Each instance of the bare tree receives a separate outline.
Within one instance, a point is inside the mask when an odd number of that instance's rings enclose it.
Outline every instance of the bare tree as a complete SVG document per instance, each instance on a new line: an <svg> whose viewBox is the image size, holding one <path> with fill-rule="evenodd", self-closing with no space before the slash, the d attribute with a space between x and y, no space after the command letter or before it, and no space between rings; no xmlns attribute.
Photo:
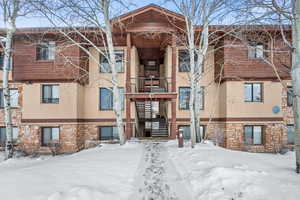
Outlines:
<svg viewBox="0 0 300 200"><path fill-rule="evenodd" d="M201 80L203 76L203 67L208 51L209 43L214 41L209 41L210 34L215 34L209 32L209 25L213 22L219 18L224 15L223 9L225 8L225 0L169 0L173 2L177 9L185 18L185 30L183 30L186 36L184 44L188 52L189 62L189 71L190 97L189 101L190 119L191 146L194 147L196 140L196 136L200 131L200 107L202 107L198 104L202 102L199 101L202 91L201 84Z"/></svg>
<svg viewBox="0 0 300 200"><path fill-rule="evenodd" d="M69 40L73 45L77 46L85 52L94 62L98 63L101 68L105 70L104 68L96 57L90 53L87 47L93 47L98 53L106 58L109 64L109 69L112 74L112 79L108 80L111 84L113 88L106 88L112 91L113 95L113 106L116 117L119 138L121 146L127 141L124 133L123 114L122 103L117 77L118 70L117 66L115 50L113 39L113 25L111 18L116 14L120 14L122 8L126 8L127 6L124 1L118 0L65 0L57 1L31 0L32 4L44 15L60 34ZM100 49L99 45L104 46Z"/></svg>
<svg viewBox="0 0 300 200"><path fill-rule="evenodd" d="M9 73L11 70L13 50L13 38L16 31L16 22L17 18L27 15L30 11L27 1L15 0L2 0L0 3L0 10L5 28L4 29L5 32L3 36L1 36L1 45L4 50L3 76L2 79L3 83L4 107L5 120L6 132L6 146L5 144L6 159L12 158L13 154L13 143L12 126L11 107L10 102L9 77Z"/></svg>
<svg viewBox="0 0 300 200"><path fill-rule="evenodd" d="M291 72L290 74L292 79L293 89L293 108L295 131L295 142L296 164L296 172L300 174L300 108L299 110L300 102L300 0L284 0L280 1L274 0L245 0L238 3L235 8L238 12L239 16L245 15L244 21L249 24L249 23L262 24L277 24L280 28L281 36L285 43L288 48L290 49L292 57ZM291 25L291 41L287 39L286 31L284 31L284 25ZM270 66L275 67L273 63L269 61L265 60ZM276 72L277 69L274 68Z"/></svg>

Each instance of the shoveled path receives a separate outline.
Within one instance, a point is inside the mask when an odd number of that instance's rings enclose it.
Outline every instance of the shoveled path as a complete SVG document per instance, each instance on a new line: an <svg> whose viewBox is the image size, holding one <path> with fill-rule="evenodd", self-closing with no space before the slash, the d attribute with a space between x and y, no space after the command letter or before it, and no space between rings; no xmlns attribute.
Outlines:
<svg viewBox="0 0 300 200"><path fill-rule="evenodd" d="M135 183L136 191L131 195L130 199L143 200L193 200L190 194L185 186L186 185L183 180L180 176L171 160L169 159L167 149L165 146L164 142L154 142L149 141L144 143L144 152L138 170Z"/></svg>

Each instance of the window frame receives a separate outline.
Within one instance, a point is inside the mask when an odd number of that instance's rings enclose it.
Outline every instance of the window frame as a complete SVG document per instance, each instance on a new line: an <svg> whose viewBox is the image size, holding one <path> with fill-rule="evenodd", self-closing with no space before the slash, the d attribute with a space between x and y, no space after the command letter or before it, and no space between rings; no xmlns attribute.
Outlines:
<svg viewBox="0 0 300 200"><path fill-rule="evenodd" d="M50 62L55 60L56 54L56 41L50 40L46 40L48 41L40 41L39 44L36 45L36 61L43 62ZM43 58L43 56L41 56L41 52L43 48L45 52L45 48L48 52L48 54L47 58ZM55 52L51 53L53 54L53 57L50 57L50 53L51 49ZM50 43L52 43L55 45L53 46L51 48Z"/></svg>
<svg viewBox="0 0 300 200"><path fill-rule="evenodd" d="M13 141L13 143L14 145L18 143L18 139L20 138L18 138L20 134L20 130L18 126L12 126ZM6 127L4 126L0 126L0 129L4 129L5 130L4 134L5 132L5 141L4 139L5 143L4 144L1 142L1 138L2 140L1 135L1 131L0 134L0 146L5 145L6 141ZM17 129L18 131L17 137L14 137L14 129Z"/></svg>
<svg viewBox="0 0 300 200"><path fill-rule="evenodd" d="M260 146L264 145L264 125L244 125L243 130L244 144L254 146ZM254 144L254 127L260 127L261 131L261 143L259 144ZM246 127L251 127L251 143L249 143L245 140L247 139L246 136Z"/></svg>
<svg viewBox="0 0 300 200"><path fill-rule="evenodd" d="M181 74L181 72L185 73L190 72L191 69L190 66L189 52L188 49L180 49L177 51L178 59L178 72L180 72ZM183 68L181 68L181 58L180 53L182 53L183 52L187 52L188 56L188 61L189 69L187 69L187 68L183 70ZM198 57L198 56L196 52L195 51L194 58L195 56L195 60L197 63ZM202 74L204 71L204 67L205 65L203 64L201 72Z"/></svg>
<svg viewBox="0 0 300 200"><path fill-rule="evenodd" d="M249 41L248 44L249 45L248 48L248 58L251 59L262 59L266 57L265 53L265 49L266 45L264 43L260 42L253 41ZM257 46L262 46L262 56L263 57L259 56L258 58L258 51L261 50L261 49L257 48ZM249 52L252 51L255 53L253 54L255 56L251 56L252 54Z"/></svg>
<svg viewBox="0 0 300 200"><path fill-rule="evenodd" d="M4 60L4 52L0 51L0 70L3 70Z"/></svg>
<svg viewBox="0 0 300 200"><path fill-rule="evenodd" d="M59 104L60 102L60 85L58 84L42 84L41 87L41 103L44 104ZM47 87L51 87L51 98L47 98L50 99L52 100L50 101L45 101L46 98L44 98L44 88ZM57 86L58 88L58 98L53 98L53 86ZM57 99L56 100L56 101L53 100Z"/></svg>
<svg viewBox="0 0 300 200"><path fill-rule="evenodd" d="M4 109L4 99L3 88L0 88L0 109ZM12 106L12 104L11 104L12 102L10 102L12 110L13 109L19 108L19 92L18 88L9 88L10 92L12 90L16 90L18 93L17 104L16 106ZM3 100L3 106L2 103L2 98ZM10 100L11 101L11 97Z"/></svg>
<svg viewBox="0 0 300 200"><path fill-rule="evenodd" d="M98 126L98 139L101 141L110 141L119 140L119 135L117 135L117 138L115 138L113 132L114 134L114 128L116 128L117 130L117 126L115 125L110 125L112 126L106 125L102 126ZM109 139L102 139L102 128L110 128L110 134Z"/></svg>
<svg viewBox="0 0 300 200"><path fill-rule="evenodd" d="M179 87L179 92L178 99L179 97L178 102L178 106L179 110L189 110L189 102L190 100L188 100L187 106L184 108L181 107L181 102L180 104L181 97L180 93L181 94L180 90L183 89L189 89L189 99L190 99L190 95L191 89L190 87Z"/></svg>
<svg viewBox="0 0 300 200"><path fill-rule="evenodd" d="M293 94L289 92L291 90L293 93L293 88L291 87L287 87L287 105L288 107L292 107L293 105ZM291 103L290 101L291 99Z"/></svg>
<svg viewBox="0 0 300 200"><path fill-rule="evenodd" d="M53 140L53 130L54 128L58 128L58 138L59 136L58 140L60 143L60 127L58 126L48 127L50 126L44 126L46 127L41 127L40 142L40 146L43 147L48 147L50 143L46 144L45 142L44 144L44 139L43 135L44 137L43 133L44 134L43 130L46 129L51 129L51 139L49 140Z"/></svg>
<svg viewBox="0 0 300 200"><path fill-rule="evenodd" d="M98 107L100 111L110 111L114 110L114 102L112 89L109 89L104 87L100 87L99 90L99 105ZM110 91L111 95L111 108L104 108L100 107L102 106L101 96L102 98L101 91L102 90L104 89ZM121 110L124 110L125 108L125 89L126 88L122 87L121 87L118 88L120 93L120 90L123 90L123 98L121 106Z"/></svg>
<svg viewBox="0 0 300 200"><path fill-rule="evenodd" d="M125 51L123 50L114 50L115 55L119 52L119 53L122 52L121 62L119 62L117 61L121 59L117 59L118 57L119 56L115 56L116 59L116 63L121 63L121 70L118 70L118 67L117 69L117 73L123 73L125 72L125 68L124 64L125 65L124 61L125 55ZM101 67L103 60L107 60L107 59L103 54L99 53L99 73L112 73L110 68L109 70L108 68L108 71L102 71L103 69L103 67ZM105 52L106 56L110 56L109 55L108 51Z"/></svg>
<svg viewBox="0 0 300 200"><path fill-rule="evenodd" d="M188 124L180 124L182 125L178 125L177 129L179 133L180 128L184 127L188 127L189 131L189 138L187 139L184 138L184 134L183 137L183 139L186 140L190 140L191 139L190 130L190 125ZM203 135L205 138L206 132L206 125L200 125L201 128L202 126ZM196 134L196 140L198 143L199 139L197 133Z"/></svg>
<svg viewBox="0 0 300 200"><path fill-rule="evenodd" d="M294 145L295 143L295 129L294 124L288 124L286 125L287 129L287 144L290 145ZM287 127L293 127L294 130L293 135L294 133L293 138L294 138L293 142L289 142L289 136L288 138L289 128Z"/></svg>
<svg viewBox="0 0 300 200"><path fill-rule="evenodd" d="M264 97L263 92L264 92L263 87L264 86L263 83L259 82L256 82L252 83L244 83L244 102L262 102L264 101ZM260 86L260 100L258 101L254 100L254 98L253 91L254 93L253 85L256 85L254 84L259 84ZM246 100L245 91L245 86L247 85L251 85L251 99L250 101Z"/></svg>

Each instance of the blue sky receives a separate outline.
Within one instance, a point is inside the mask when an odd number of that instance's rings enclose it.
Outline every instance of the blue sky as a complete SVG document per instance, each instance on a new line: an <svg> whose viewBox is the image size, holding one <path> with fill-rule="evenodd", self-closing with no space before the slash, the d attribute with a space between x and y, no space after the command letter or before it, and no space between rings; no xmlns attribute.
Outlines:
<svg viewBox="0 0 300 200"><path fill-rule="evenodd" d="M32 17L23 17L18 19L17 22L17 26L18 28L23 27L45 27L50 26L46 19L43 19L43 18L39 16L34 16L36 17L30 16ZM165 0L151 0L153 1L147 0L128 0L130 1L135 5L130 7L132 8L129 10L124 10L124 13L128 12L131 10L133 10L147 5L153 3L168 9L173 10L174 10L174 8L170 3L166 4L165 3L164 4ZM0 26L1 28L5 27L3 25L2 19L1 19ZM1 16L0 17L1 18Z"/></svg>

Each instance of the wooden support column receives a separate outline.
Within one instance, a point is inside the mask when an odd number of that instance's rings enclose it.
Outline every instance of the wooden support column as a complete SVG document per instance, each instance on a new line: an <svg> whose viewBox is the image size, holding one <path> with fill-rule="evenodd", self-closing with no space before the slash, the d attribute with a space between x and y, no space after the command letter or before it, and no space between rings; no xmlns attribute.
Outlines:
<svg viewBox="0 0 300 200"><path fill-rule="evenodd" d="M171 76L172 92L175 93L176 91L176 72L177 58L177 54L176 43L177 45L176 39L176 35L173 34L172 37L172 63ZM176 138L177 131L176 118L176 105L177 99L172 99L171 102L171 134L171 138Z"/></svg>
<svg viewBox="0 0 300 200"><path fill-rule="evenodd" d="M127 44L126 59L126 93L130 93L131 91L131 37L130 33L127 33L126 44ZM129 98L129 97L126 96L126 118L125 133L127 138L128 138L132 137L132 133L131 114L131 102Z"/></svg>

